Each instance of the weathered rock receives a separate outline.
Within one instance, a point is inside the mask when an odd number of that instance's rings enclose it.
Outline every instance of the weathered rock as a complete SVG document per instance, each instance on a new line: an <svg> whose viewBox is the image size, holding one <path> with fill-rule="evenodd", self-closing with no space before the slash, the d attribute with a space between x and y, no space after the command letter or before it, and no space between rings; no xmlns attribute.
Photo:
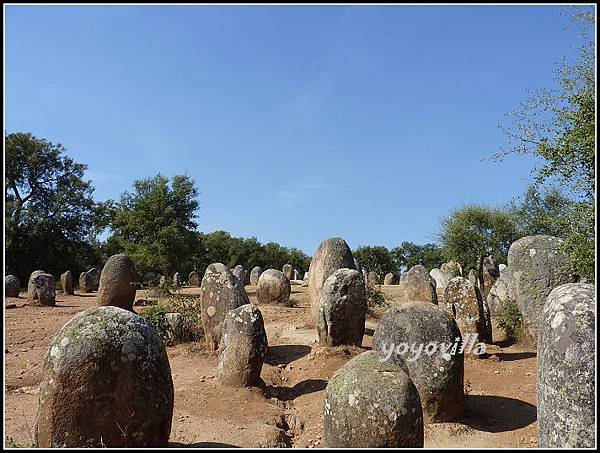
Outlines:
<svg viewBox="0 0 600 453"><path fill-rule="evenodd" d="M184 328L184 318L182 314L176 312L166 313L165 312L165 316L167 335L171 343L175 343L180 341L184 339L185 335Z"/></svg>
<svg viewBox="0 0 600 453"><path fill-rule="evenodd" d="M232 274L237 278L239 279L243 286L245 283L245 274L246 272L242 265L236 265L234 269L231 270Z"/></svg>
<svg viewBox="0 0 600 453"><path fill-rule="evenodd" d="M367 351L353 358L337 371L329 381L325 390L323 415L325 444L330 448L343 448L423 447L424 440L423 417L419 395L416 387L406 372L392 361L387 361L376 351Z"/></svg>
<svg viewBox="0 0 600 453"><path fill-rule="evenodd" d="M363 280L365 283L366 286L369 282L368 278L368 274L365 268L362 269L362 274Z"/></svg>
<svg viewBox="0 0 600 453"><path fill-rule="evenodd" d="M167 277L163 275L163 276L160 277L159 282L159 287L161 287L161 288L166 286L168 282L167 281Z"/></svg>
<svg viewBox="0 0 600 453"><path fill-rule="evenodd" d="M173 387L168 358L163 343L154 330L138 315L117 307L108 306L89 309L78 314L65 324L52 341L46 355L40 390L39 405L36 427L37 447L166 447L169 439L173 410Z"/></svg>
<svg viewBox="0 0 600 453"><path fill-rule="evenodd" d="M454 260L450 260L450 261L441 265L440 270L446 274L448 278L448 281L458 276L463 276L463 271L462 267L460 263Z"/></svg>
<svg viewBox="0 0 600 453"><path fill-rule="evenodd" d="M515 303L515 300L510 273L505 271L500 271L500 277L495 282L491 288L486 299L491 313L491 317L497 317L507 305Z"/></svg>
<svg viewBox="0 0 600 453"><path fill-rule="evenodd" d="M468 278L469 282L475 287L478 287L478 280L474 269L472 269L469 271Z"/></svg>
<svg viewBox="0 0 600 453"><path fill-rule="evenodd" d="M500 273L497 261L491 256L488 256L483 259L482 272L482 281L480 280L478 287L480 290L484 299L486 299L492 287L496 280L500 277Z"/></svg>
<svg viewBox="0 0 600 453"><path fill-rule="evenodd" d="M249 303L248 297L246 293L242 282L231 273L227 267L220 263L214 263L208 266L201 283L200 297L201 301L201 316L204 329L207 348L211 350L217 350L221 339L223 322L228 311Z"/></svg>
<svg viewBox="0 0 600 453"><path fill-rule="evenodd" d="M20 287L20 282L18 278L13 275L7 275L4 282L5 288L5 293L6 297L19 297Z"/></svg>
<svg viewBox="0 0 600 453"><path fill-rule="evenodd" d="M200 283L200 280L198 274L194 271L193 271L189 273L188 280L188 285L191 287L198 287Z"/></svg>
<svg viewBox="0 0 600 453"><path fill-rule="evenodd" d="M61 287L64 294L69 295L73 295L74 293L72 282L72 274L70 270L68 270L62 274L60 278L61 282Z"/></svg>
<svg viewBox="0 0 600 453"><path fill-rule="evenodd" d="M342 268L354 269L354 259L351 251L347 243L342 238L337 237L324 240L319 246L312 258L309 269L309 275L308 284L312 316L316 321L318 318L320 299L320 292L326 279L335 271Z"/></svg>
<svg viewBox="0 0 600 453"><path fill-rule="evenodd" d="M300 278L300 274L298 270L296 269L294 269L293 274L293 280L299 280Z"/></svg>
<svg viewBox="0 0 600 453"><path fill-rule="evenodd" d="M91 280L92 291L97 291L99 287L99 285L101 274L101 270L95 267L87 271L87 273L89 276Z"/></svg>
<svg viewBox="0 0 600 453"><path fill-rule="evenodd" d="M255 266L252 270L250 274L250 284L254 286L258 285L259 278L262 273L265 272L263 268L259 266Z"/></svg>
<svg viewBox="0 0 600 453"><path fill-rule="evenodd" d="M86 273L88 272L81 272L79 278L79 292L82 293L89 293L93 292L93 288L91 276Z"/></svg>
<svg viewBox="0 0 600 453"><path fill-rule="evenodd" d="M444 422L454 420L464 414L464 394L463 390L464 370L464 357L462 353L450 354L451 346L460 341L461 333L455 320L442 308L428 302L407 302L397 307L393 307L387 310L381 320L373 338L373 350L382 352L385 356L407 371L418 390L426 422ZM411 353L409 348L415 345L424 345L420 356Z"/></svg>
<svg viewBox="0 0 600 453"><path fill-rule="evenodd" d="M455 277L449 282L444 291L444 301L448 312L452 313L458 325L463 336L468 333L477 334L480 342L492 343L492 329L490 311L486 301L482 297L478 288L474 286L466 279L462 277Z"/></svg>
<svg viewBox="0 0 600 453"><path fill-rule="evenodd" d="M326 280L321 292L320 311L318 321L319 344L323 346L353 345L360 346L364 335L367 305L364 282L359 272L353 269L338 269Z"/></svg>
<svg viewBox="0 0 600 453"><path fill-rule="evenodd" d="M502 263L498 265L498 268L501 275L507 268L507 265Z"/></svg>
<svg viewBox="0 0 600 453"><path fill-rule="evenodd" d="M147 287L154 286L158 282L158 278L156 274L153 272L147 272L142 275L142 285L143 287Z"/></svg>
<svg viewBox="0 0 600 453"><path fill-rule="evenodd" d="M436 289L443 288L444 288L451 279L447 273L437 268L433 268L429 273L431 277L435 280L436 285Z"/></svg>
<svg viewBox="0 0 600 453"><path fill-rule="evenodd" d="M593 448L595 444L595 430L596 424L594 404L596 400L595 385L596 378L595 371L596 350L595 345L595 314L596 310L595 289L591 284L571 283L556 287L550 292L539 319L537 391L538 413L538 447L547 448Z"/></svg>
<svg viewBox="0 0 600 453"><path fill-rule="evenodd" d="M305 272L303 277L302 286L304 287L308 287L309 272Z"/></svg>
<svg viewBox="0 0 600 453"><path fill-rule="evenodd" d="M393 273L389 273L385 275L384 280L384 285L395 285L396 283L396 278L394 274Z"/></svg>
<svg viewBox="0 0 600 453"><path fill-rule="evenodd" d="M416 265L406 272L401 275L399 282L400 291L396 299L397 303L402 303L410 301L424 301L436 304L438 303L436 291L435 281L424 266L420 265Z"/></svg>
<svg viewBox="0 0 600 453"><path fill-rule="evenodd" d="M289 279L287 280L292 280L294 279L293 272L293 266L289 264L285 264L282 269L283 274Z"/></svg>
<svg viewBox="0 0 600 453"><path fill-rule="evenodd" d="M354 263L354 267L362 276L363 274L363 270L359 262L356 258L353 259Z"/></svg>
<svg viewBox="0 0 600 453"><path fill-rule="evenodd" d="M268 269L260 274L256 291L257 302L261 304L280 303L288 299L291 293L291 287L289 279L280 271L273 269Z"/></svg>
<svg viewBox="0 0 600 453"><path fill-rule="evenodd" d="M46 306L55 306L55 279L53 275L45 273L38 269L31 274L28 284L28 299L31 305Z"/></svg>
<svg viewBox="0 0 600 453"><path fill-rule="evenodd" d="M136 292L136 275L135 266L132 260L126 254L117 254L110 257L103 268L100 279L97 301L98 306L115 306L132 311Z"/></svg>
<svg viewBox="0 0 600 453"><path fill-rule="evenodd" d="M267 353L267 338L261 313L257 307L251 304L246 304L236 309L230 310L226 316L223 326L223 337L219 351L218 378L221 384L231 386L240 387L253 386L259 383L263 363Z"/></svg>
<svg viewBox="0 0 600 453"><path fill-rule="evenodd" d="M552 289L563 284L575 281L570 265L569 257L562 247L563 241L556 237L541 235L524 237L514 242L511 246L508 253L508 266L512 279L515 299L526 323L532 333L536 333L539 316L548 295Z"/></svg>
<svg viewBox="0 0 600 453"><path fill-rule="evenodd" d="M177 287L181 287L182 285L182 281L181 276L179 272L176 272L173 277L173 285Z"/></svg>
<svg viewBox="0 0 600 453"><path fill-rule="evenodd" d="M375 272L374 271L370 271L367 276L367 280L368 284L375 285L379 285L380 283L380 279L379 275Z"/></svg>

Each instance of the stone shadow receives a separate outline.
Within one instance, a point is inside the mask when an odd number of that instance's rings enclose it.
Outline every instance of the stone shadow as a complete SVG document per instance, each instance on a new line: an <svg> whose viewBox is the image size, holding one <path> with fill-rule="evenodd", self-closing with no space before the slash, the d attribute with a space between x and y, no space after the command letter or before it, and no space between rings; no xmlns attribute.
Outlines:
<svg viewBox="0 0 600 453"><path fill-rule="evenodd" d="M465 415L457 421L480 431L495 433L511 431L529 426L537 420L537 410L536 406L523 401L507 397L480 395L467 395L465 398Z"/></svg>
<svg viewBox="0 0 600 453"><path fill-rule="evenodd" d="M308 379L298 383L292 387L281 387L271 386L266 389L266 396L270 398L274 397L281 401L291 401L301 396L315 392L324 390L327 385L327 381L320 379Z"/></svg>
<svg viewBox="0 0 600 453"><path fill-rule="evenodd" d="M312 350L311 347L304 345L275 345L273 346L269 346L265 363L272 365L278 365L282 364L286 365L309 354Z"/></svg>

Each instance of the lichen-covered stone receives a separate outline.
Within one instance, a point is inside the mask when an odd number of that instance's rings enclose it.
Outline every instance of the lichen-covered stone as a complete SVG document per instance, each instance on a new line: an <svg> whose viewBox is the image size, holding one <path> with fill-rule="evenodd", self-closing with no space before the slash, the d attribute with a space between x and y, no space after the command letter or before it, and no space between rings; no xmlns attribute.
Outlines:
<svg viewBox="0 0 600 453"><path fill-rule="evenodd" d="M385 361L381 354L374 351L367 351L353 358L337 371L329 381L325 390L323 415L324 419L324 436L326 446L330 448L366 448L423 447L424 441L423 416L418 391L406 372L392 361Z"/></svg>
<svg viewBox="0 0 600 453"><path fill-rule="evenodd" d="M258 284L259 279L260 275L264 272L263 268L259 266L256 266L251 270L250 275L250 285L255 286Z"/></svg>
<svg viewBox="0 0 600 453"><path fill-rule="evenodd" d="M319 344L323 346L353 345L360 346L364 335L367 305L364 282L359 272L353 269L338 269L326 280L321 292L321 298L318 325Z"/></svg>
<svg viewBox="0 0 600 453"><path fill-rule="evenodd" d="M256 291L257 302L261 304L280 303L288 299L291 293L291 287L289 279L282 272L275 269L268 269L260 274Z"/></svg>
<svg viewBox="0 0 600 453"><path fill-rule="evenodd" d="M294 272L293 266L290 264L285 264L282 269L283 274L287 277L290 281L294 279L293 270Z"/></svg>
<svg viewBox="0 0 600 453"><path fill-rule="evenodd" d="M491 313L491 317L497 317L507 305L515 303L515 300L510 273L506 271L501 271L500 276L494 283L490 290L486 299Z"/></svg>
<svg viewBox="0 0 600 453"><path fill-rule="evenodd" d="M8 297L19 297L20 287L20 282L18 278L13 275L7 275L5 278L5 295Z"/></svg>
<svg viewBox="0 0 600 453"><path fill-rule="evenodd" d="M194 271L193 271L189 273L188 280L188 286L193 287L198 287L200 283L200 280L198 274Z"/></svg>
<svg viewBox="0 0 600 453"><path fill-rule="evenodd" d="M28 299L31 305L48 306L55 306L55 279L53 275L44 272L38 269L31 274L28 284Z"/></svg>
<svg viewBox="0 0 600 453"><path fill-rule="evenodd" d="M244 285L245 283L245 276L246 272L243 266L241 265L236 265L231 271L234 276Z"/></svg>
<svg viewBox="0 0 600 453"><path fill-rule="evenodd" d="M463 276L463 270L461 264L455 260L450 260L450 261L441 265L440 270L447 275L449 280L458 276Z"/></svg>
<svg viewBox="0 0 600 453"><path fill-rule="evenodd" d="M135 300L136 288L136 275L135 266L132 260L126 254L117 254L111 256L107 261L101 273L97 302L98 306L116 306L128 310L133 310L133 304Z"/></svg>
<svg viewBox="0 0 600 453"><path fill-rule="evenodd" d="M354 267L362 276L363 274L363 270L359 262L356 258L353 258L354 263Z"/></svg>
<svg viewBox="0 0 600 453"><path fill-rule="evenodd" d="M262 366L267 353L268 344L262 316L260 310L252 304L247 304L229 311L225 318L223 326L223 335L219 352L218 371L217 371L219 382L224 385L239 387L253 386L259 384Z"/></svg>
<svg viewBox="0 0 600 453"><path fill-rule="evenodd" d="M486 301L482 297L479 289L471 284L470 281L462 277L455 277L449 282L444 291L444 301L448 312L452 313L458 325L463 336L467 333L477 334L480 341L487 343L492 343L492 328L490 311Z"/></svg>
<svg viewBox="0 0 600 453"><path fill-rule="evenodd" d="M367 280L368 284L373 285L379 285L380 283L380 279L379 275L375 272L374 271L370 271L367 276Z"/></svg>
<svg viewBox="0 0 600 453"><path fill-rule="evenodd" d="M46 356L41 384L36 429L37 447L166 447L169 439L173 409L173 387L168 359L163 343L155 331L138 315L117 307L108 306L92 308L80 313L67 322L51 342Z"/></svg>
<svg viewBox="0 0 600 453"><path fill-rule="evenodd" d="M472 269L469 271L468 278L469 282L475 287L478 287L478 280L474 269Z"/></svg>
<svg viewBox="0 0 600 453"><path fill-rule="evenodd" d="M595 345L595 324L596 302L595 288L592 284L570 283L556 287L551 291L543 308L539 321L537 391L538 413L538 447L547 448L594 448L596 423L594 404L596 400L595 385L596 378L595 371L596 350Z"/></svg>
<svg viewBox="0 0 600 453"><path fill-rule="evenodd" d="M308 284L311 307L311 312L314 320L318 319L320 299L320 292L326 279L334 272L339 269L344 268L354 269L354 259L351 251L348 245L342 238L335 237L324 240L319 246L312 258L309 269L309 275Z"/></svg>
<svg viewBox="0 0 600 453"><path fill-rule="evenodd" d="M438 303L435 282L425 267L421 265L417 265L401 275L399 282L399 291L398 296L394 299L398 303L402 303L412 301L424 301L436 304Z"/></svg>
<svg viewBox="0 0 600 453"><path fill-rule="evenodd" d="M428 302L408 302L399 306L388 309L382 318L373 338L373 350L382 352L385 356L407 371L418 390L426 422L444 422L454 420L464 414L464 394L463 390L464 370L464 355L459 353L451 354L452 346L460 342L461 334L457 323L443 308ZM418 358L402 345L407 344L407 348L423 345L423 351Z"/></svg>
<svg viewBox="0 0 600 453"><path fill-rule="evenodd" d="M451 279L447 273L437 268L433 268L429 273L431 277L435 280L436 284L436 289L440 288L444 288Z"/></svg>
<svg viewBox="0 0 600 453"><path fill-rule="evenodd" d="M483 258L482 273L480 281L478 287L481 292L485 301L492 287L496 280L500 277L500 273L498 264L496 260L491 255Z"/></svg>
<svg viewBox="0 0 600 453"><path fill-rule="evenodd" d="M214 263L208 266L201 283L200 297L201 301L201 316L204 329L206 345L209 350L217 350L221 339L223 322L228 311L236 308L249 302L243 283L229 271L227 267L220 263Z"/></svg>
<svg viewBox="0 0 600 453"><path fill-rule="evenodd" d="M181 276L179 272L176 272L173 277L173 285L178 287L182 286L182 281Z"/></svg>
<svg viewBox="0 0 600 453"><path fill-rule="evenodd" d="M533 334L537 331L538 320L542 309L548 295L552 289L566 283L571 283L575 281L570 264L569 258L563 247L563 242L560 238L544 235L537 235L524 237L514 242L511 246L508 253L508 266L512 279L515 299L526 323Z"/></svg>
<svg viewBox="0 0 600 453"><path fill-rule="evenodd" d="M99 289L99 285L101 274L101 270L95 267L94 267L87 271L87 273L90 279L90 283L92 287L92 291L96 291Z"/></svg>
<svg viewBox="0 0 600 453"><path fill-rule="evenodd" d="M395 285L396 283L396 278L394 274L393 273L389 273L385 275L384 280L384 285Z"/></svg>
<svg viewBox="0 0 600 453"><path fill-rule="evenodd" d="M61 287L64 294L69 295L73 295L74 293L72 282L72 274L70 270L68 270L62 274L60 278L61 282Z"/></svg>

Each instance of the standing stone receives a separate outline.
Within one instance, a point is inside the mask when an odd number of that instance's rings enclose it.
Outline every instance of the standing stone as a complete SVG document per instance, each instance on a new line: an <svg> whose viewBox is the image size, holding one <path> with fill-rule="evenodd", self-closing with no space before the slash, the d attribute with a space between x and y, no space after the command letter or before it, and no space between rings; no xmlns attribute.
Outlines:
<svg viewBox="0 0 600 453"><path fill-rule="evenodd" d="M135 266L132 260L126 254L117 254L110 257L103 268L100 279L97 301L98 306L115 306L132 311L136 292L136 275Z"/></svg>
<svg viewBox="0 0 600 453"><path fill-rule="evenodd" d="M231 271L234 276L239 279L242 284L243 285L245 281L245 270L242 265L236 265Z"/></svg>
<svg viewBox="0 0 600 453"><path fill-rule="evenodd" d="M450 260L450 261L441 265L440 270L445 273L448 277L448 281L458 276L463 276L463 271L462 267L460 263L454 260Z"/></svg>
<svg viewBox="0 0 600 453"><path fill-rule="evenodd" d="M384 280L384 285L395 285L396 283L396 279L394 274L393 273L389 273L385 275Z"/></svg>
<svg viewBox="0 0 600 453"><path fill-rule="evenodd" d="M303 278L302 285L300 286L307 287L308 287L309 272L305 272Z"/></svg>
<svg viewBox="0 0 600 453"><path fill-rule="evenodd" d="M380 282L379 275L373 271L371 271L370 273L369 271L367 278L368 284L375 285L379 285Z"/></svg>
<svg viewBox="0 0 600 453"><path fill-rule="evenodd" d="M451 347L456 341L460 342L461 334L456 321L440 307L428 302L408 302L397 307L393 307L387 310L381 320L373 338L373 350L382 352L386 357L392 351L390 359L408 372L409 376L418 389L426 423L447 422L462 416L464 412L464 354L450 354ZM424 345L421 355L415 360L406 360L415 357L409 351L404 351L403 345ZM443 343L445 349L440 348Z"/></svg>
<svg viewBox="0 0 600 453"><path fill-rule="evenodd" d="M482 281L480 281L478 286L481 292L484 299L486 299L492 287L496 280L500 277L500 273L498 265L495 259L491 256L488 256L483 259L482 272Z"/></svg>
<svg viewBox="0 0 600 453"><path fill-rule="evenodd" d="M589 284L572 283L559 286L550 292L539 319L537 392L538 410L538 447L547 448L593 448L595 444L595 429L596 425L594 405L596 400L595 385L595 316L596 306L594 285Z"/></svg>
<svg viewBox="0 0 600 453"><path fill-rule="evenodd" d="M420 265L416 265L406 272L401 275L399 282L400 291L396 300L398 303L402 303L412 301L424 301L436 304L438 303L436 291L435 281L424 266Z"/></svg>
<svg viewBox="0 0 600 453"><path fill-rule="evenodd" d="M362 268L362 274L363 280L365 284L365 287L369 282L368 278L368 274L366 270L367 269Z"/></svg>
<svg viewBox="0 0 600 453"><path fill-rule="evenodd" d="M72 274L70 270L68 270L62 274L60 278L61 282L61 286L64 294L69 295L73 295L74 293L72 282Z"/></svg>
<svg viewBox="0 0 600 453"><path fill-rule="evenodd" d="M88 275L87 272L81 272L79 278L79 292L82 293L91 293L93 290L91 276Z"/></svg>
<svg viewBox="0 0 600 453"><path fill-rule="evenodd" d="M246 293L242 282L231 273L227 267L220 263L214 263L208 266L201 283L200 300L201 298L201 317L204 329L207 348L210 350L217 350L221 339L223 322L228 311L249 303L248 297Z"/></svg>
<svg viewBox="0 0 600 453"><path fill-rule="evenodd" d="M293 280L299 280L300 278L300 274L298 270L296 269L294 269L293 273L294 275Z"/></svg>
<svg viewBox="0 0 600 453"><path fill-rule="evenodd" d="M326 280L321 292L320 312L318 322L319 345L324 346L353 345L361 346L365 328L367 304L364 283L359 272L353 269L338 269Z"/></svg>
<svg viewBox="0 0 600 453"><path fill-rule="evenodd" d="M498 268L501 275L507 268L507 265L502 263L498 265Z"/></svg>
<svg viewBox="0 0 600 453"><path fill-rule="evenodd" d="M20 287L20 281L15 275L9 275L5 277L5 295L8 297L19 297Z"/></svg>
<svg viewBox="0 0 600 453"><path fill-rule="evenodd" d="M188 280L188 285L191 287L198 287L200 282L198 274L194 271L193 271L189 273Z"/></svg>
<svg viewBox="0 0 600 453"><path fill-rule="evenodd" d="M36 425L37 447L47 448L56 447L167 447L171 428L174 396L170 367L165 348L159 336L140 316L117 307L107 306L89 309L78 314L65 324L52 341L47 352L40 387L39 406Z"/></svg>
<svg viewBox="0 0 600 453"><path fill-rule="evenodd" d="M260 275L264 272L263 268L259 266L255 266L252 270L250 274L250 284L255 287L258 283Z"/></svg>
<svg viewBox="0 0 600 453"><path fill-rule="evenodd" d="M472 269L469 271L468 278L469 282L475 287L478 287L478 280L474 269Z"/></svg>
<svg viewBox="0 0 600 453"><path fill-rule="evenodd" d="M223 337L219 351L218 378L221 384L236 387L245 387L259 384L262 366L267 353L267 338L261 313L257 307L251 304L246 304L228 312L223 323Z"/></svg>
<svg viewBox="0 0 600 453"><path fill-rule="evenodd" d="M314 320L318 319L320 299L320 292L326 279L334 272L339 269L344 268L354 269L354 259L351 251L347 243L342 238L337 237L324 240L319 246L312 258L309 269L309 275L308 284L312 315Z"/></svg>
<svg viewBox="0 0 600 453"><path fill-rule="evenodd" d="M182 281L181 276L179 272L176 272L173 277L173 285L177 287L181 287L182 285Z"/></svg>
<svg viewBox="0 0 600 453"><path fill-rule="evenodd" d="M45 273L44 271L36 270L31 275L28 284L28 299L31 305L46 306L55 306L55 279L53 275Z"/></svg>
<svg viewBox="0 0 600 453"><path fill-rule="evenodd" d="M444 291L444 300L447 311L453 314L463 336L468 333L477 334L480 342L492 343L492 329L490 311L486 301L482 298L481 293L478 288L474 286L466 279L462 277L455 277L449 282Z"/></svg>
<svg viewBox="0 0 600 453"><path fill-rule="evenodd" d="M516 303L510 273L505 271L500 271L500 277L495 282L491 288L486 299L491 313L491 317L497 317L507 305Z"/></svg>
<svg viewBox="0 0 600 453"><path fill-rule="evenodd" d="M548 295L552 289L563 284L574 282L574 277L571 270L567 253L562 249L563 241L556 237L541 235L524 237L514 242L511 246L508 253L508 266L512 279L515 298L524 319L533 334L537 331L538 320L542 309Z"/></svg>
<svg viewBox="0 0 600 453"><path fill-rule="evenodd" d="M87 273L90 279L90 283L92 288L92 291L97 291L99 287L99 283L101 274L101 270L95 267L87 271Z"/></svg>
<svg viewBox="0 0 600 453"><path fill-rule="evenodd" d="M353 358L337 371L329 381L325 390L323 416L325 444L329 448L370 448L423 447L424 441L423 415L419 395L415 385L404 370L393 362L385 359L379 352L367 351Z"/></svg>
<svg viewBox="0 0 600 453"><path fill-rule="evenodd" d="M160 277L159 282L159 287L165 287L167 284L167 279L164 275Z"/></svg>
<svg viewBox="0 0 600 453"><path fill-rule="evenodd" d="M433 268L429 273L431 277L435 280L436 285L436 289L439 288L444 288L451 279L447 273L437 268Z"/></svg>
<svg viewBox="0 0 600 453"><path fill-rule="evenodd" d="M354 260L353 258L355 268L361 275L363 274L363 270L359 262L355 257Z"/></svg>
<svg viewBox="0 0 600 453"><path fill-rule="evenodd" d="M293 270L293 269L292 265L288 264L285 264L283 267L282 271L283 273L290 281L294 279Z"/></svg>
<svg viewBox="0 0 600 453"><path fill-rule="evenodd" d="M261 304L280 303L288 300L291 293L291 287L289 279L281 272L275 269L268 269L260 274L256 291L257 302Z"/></svg>

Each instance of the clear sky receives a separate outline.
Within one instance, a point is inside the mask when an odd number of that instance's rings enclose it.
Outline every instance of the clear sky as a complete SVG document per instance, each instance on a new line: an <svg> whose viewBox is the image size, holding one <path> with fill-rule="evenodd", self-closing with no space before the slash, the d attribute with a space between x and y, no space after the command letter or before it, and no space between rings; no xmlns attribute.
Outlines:
<svg viewBox="0 0 600 453"><path fill-rule="evenodd" d="M526 97L526 90L550 86L553 66L563 55L570 56L578 35L559 6L345 6L246 6L150 6L110 7L8 6L5 11L5 131L21 131L64 144L70 157L89 166L86 176L94 182L96 200L117 199L138 179L161 173L167 175L186 174L194 178L200 191L199 231L225 230L235 235L298 247L310 255L324 238L341 235L351 245L398 246L402 241L433 242L441 217L465 203L480 202L500 206L525 191L534 161L516 156L502 162L485 161L506 142L497 124Z"/></svg>

